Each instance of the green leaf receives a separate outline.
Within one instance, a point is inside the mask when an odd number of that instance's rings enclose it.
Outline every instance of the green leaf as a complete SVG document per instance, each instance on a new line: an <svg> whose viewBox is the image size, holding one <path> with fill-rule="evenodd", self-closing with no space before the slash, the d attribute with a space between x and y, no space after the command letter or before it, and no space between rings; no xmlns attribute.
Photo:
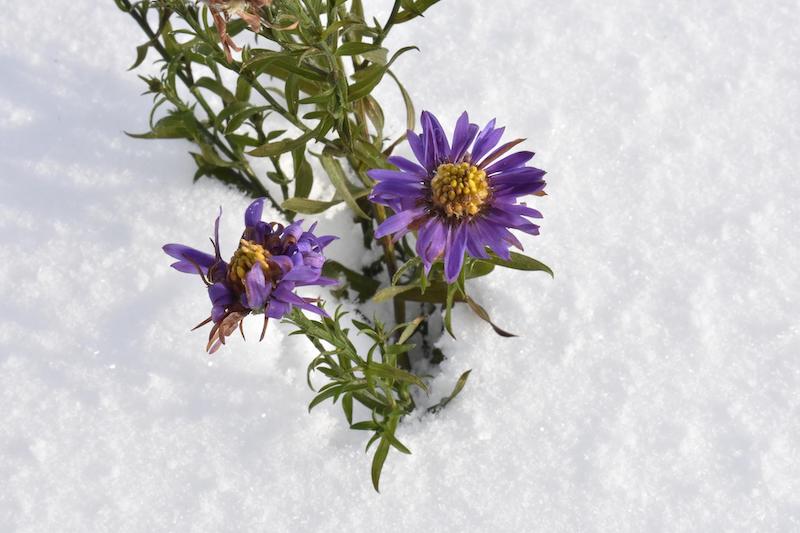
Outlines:
<svg viewBox="0 0 800 533"><path fill-rule="evenodd" d="M306 145L310 139L314 137L315 131L310 131L305 134L295 139L287 139L280 141L266 143L248 152L248 154L258 157L274 157Z"/></svg>
<svg viewBox="0 0 800 533"><path fill-rule="evenodd" d="M358 42L345 42L338 47L335 53L338 56L347 56L362 55L367 52L381 49L380 45Z"/></svg>
<svg viewBox="0 0 800 533"><path fill-rule="evenodd" d="M353 398L352 394L348 393L343 396L341 404L346 418L348 422L348 424L352 424L353 410Z"/></svg>
<svg viewBox="0 0 800 533"><path fill-rule="evenodd" d="M257 75L262 73L266 73L285 80L288 76L288 73L294 73L308 80L316 82L325 81L325 76L303 64L295 57L290 53L259 49L253 51L254 56L242 65L243 70L247 69ZM280 70L285 71L284 75L275 74Z"/></svg>
<svg viewBox="0 0 800 533"><path fill-rule="evenodd" d="M394 23L399 24L410 21L418 16L423 16L424 11L425 11L441 0L402 0L401 4L403 5L404 10L399 12L395 18L394 16Z"/></svg>
<svg viewBox="0 0 800 533"><path fill-rule="evenodd" d="M129 137L145 139L166 139L179 138L194 139L198 131L196 119L190 111L176 111L162 118L154 124L150 132L142 134L136 134L126 133Z"/></svg>
<svg viewBox="0 0 800 533"><path fill-rule="evenodd" d="M323 154L319 157L323 167L328 175L338 194L357 216L370 221L370 217L359 207L349 188L347 179L339 161L326 154Z"/></svg>
<svg viewBox="0 0 800 533"><path fill-rule="evenodd" d="M406 110L406 118L407 122L406 126L407 130L413 131L415 127L416 114L413 102L409 94L403 85L391 70L386 71L389 75L397 84L402 96Z"/></svg>
<svg viewBox="0 0 800 533"><path fill-rule="evenodd" d="M376 492L380 492L379 487L380 478L383 467L390 448L390 441L385 437L382 437L374 455L371 470L371 475L373 486Z"/></svg>
<svg viewBox="0 0 800 533"><path fill-rule="evenodd" d="M481 261L489 262L495 265L518 270L529 271L543 271L554 277L553 271L545 264L537 260L516 252L511 252L509 261L500 258L495 253L490 253L490 259Z"/></svg>
<svg viewBox="0 0 800 533"><path fill-rule="evenodd" d="M287 105L287 109L291 115L296 116L298 112L299 89L298 76L294 74L290 74L287 78L285 84L284 95Z"/></svg>
<svg viewBox="0 0 800 533"><path fill-rule="evenodd" d="M331 385L336 385L325 390L324 390L314 398L311 402L308 407L309 413L313 408L327 399L331 398L336 395L340 392L338 384L332 383Z"/></svg>
<svg viewBox="0 0 800 533"><path fill-rule="evenodd" d="M136 59L134 63L128 68L129 71L134 69L141 65L145 59L149 48L151 44L151 40L146 43L136 47Z"/></svg>
<svg viewBox="0 0 800 533"><path fill-rule="evenodd" d="M225 128L225 133L232 133L242 125L247 120L253 116L268 109L268 106L259 106L257 107L250 107L232 115Z"/></svg>
<svg viewBox="0 0 800 533"><path fill-rule="evenodd" d="M222 99L224 103L229 104L237 100L235 96L222 84L214 79L207 77L202 77L194 81L194 86L206 89L216 94Z"/></svg>
<svg viewBox="0 0 800 533"><path fill-rule="evenodd" d="M480 260L469 260L472 258L468 258L468 262L465 266L467 279L472 279L484 276L488 274L494 270L495 265L489 262Z"/></svg>
<svg viewBox="0 0 800 533"><path fill-rule="evenodd" d="M311 166L305 158L305 147L299 147L292 151L295 188L295 197L300 198L307 198L312 190L313 182L313 172Z"/></svg>
<svg viewBox="0 0 800 533"><path fill-rule="evenodd" d="M384 65L373 65L359 72L360 75L357 82L348 87L348 101L354 101L371 93L375 86L379 83L391 64L402 54L413 49L418 50L417 46L411 46L402 48L396 52L388 62Z"/></svg>
<svg viewBox="0 0 800 533"><path fill-rule="evenodd" d="M411 455L411 451L396 438L393 434L386 432L383 437L387 438L392 446L402 453L409 455Z"/></svg>
<svg viewBox="0 0 800 533"><path fill-rule="evenodd" d="M437 412L443 408L449 403L462 391L466 384L468 379L471 372L471 369L464 372L459 378L453 390L450 395L441 399L439 403L432 407L427 410L433 413Z"/></svg>
<svg viewBox="0 0 800 533"><path fill-rule="evenodd" d="M403 273L407 270L411 268L415 268L422 264L421 258L414 256L399 267L392 278L391 283L393 285L397 285Z"/></svg>
<svg viewBox="0 0 800 533"><path fill-rule="evenodd" d="M419 316L410 322L406 325L397 341L397 344L402 344L406 342L413 334L426 317L424 316Z"/></svg>
<svg viewBox="0 0 800 533"><path fill-rule="evenodd" d="M351 425L349 429L358 430L375 430L380 428L372 421L362 421Z"/></svg>
<svg viewBox="0 0 800 533"><path fill-rule="evenodd" d="M411 290L417 287L419 285L414 284L410 285L397 285L384 288L379 291L372 297L372 301L377 303L389 300L403 293Z"/></svg>
<svg viewBox="0 0 800 533"><path fill-rule="evenodd" d="M363 369L365 374L389 379L393 379L413 384L426 392L428 391L427 385L417 376L401 369L387 364L372 362Z"/></svg>
<svg viewBox="0 0 800 533"><path fill-rule="evenodd" d="M304 214L319 214L343 201L337 193L331 201L324 201L293 197L286 200L282 203L282 208ZM352 197L356 199L366 196L369 193L369 189L362 189L352 193Z"/></svg>
<svg viewBox="0 0 800 533"><path fill-rule="evenodd" d="M487 311L473 299L467 295L466 302L472 311L479 317L490 325L499 336L506 337L516 337L517 335L508 332L500 328L495 324L492 321Z"/></svg>
<svg viewBox="0 0 800 533"><path fill-rule="evenodd" d="M237 80L236 90L235 95L236 100L245 102L249 101L252 87L245 76L239 76Z"/></svg>

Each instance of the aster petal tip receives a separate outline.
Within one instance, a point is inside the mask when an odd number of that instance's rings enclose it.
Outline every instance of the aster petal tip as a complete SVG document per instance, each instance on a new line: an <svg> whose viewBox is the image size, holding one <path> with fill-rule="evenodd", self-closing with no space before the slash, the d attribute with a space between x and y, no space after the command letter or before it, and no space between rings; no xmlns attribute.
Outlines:
<svg viewBox="0 0 800 533"><path fill-rule="evenodd" d="M266 198L262 197L255 200L248 206L245 212L245 217L244 219L246 227L252 227L262 220L261 219L263 211L264 202Z"/></svg>

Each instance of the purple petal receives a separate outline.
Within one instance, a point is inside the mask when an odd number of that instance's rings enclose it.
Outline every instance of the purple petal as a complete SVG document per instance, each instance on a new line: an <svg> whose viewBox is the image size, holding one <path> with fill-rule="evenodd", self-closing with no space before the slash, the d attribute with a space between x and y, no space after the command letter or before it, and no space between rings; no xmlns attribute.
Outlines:
<svg viewBox="0 0 800 533"><path fill-rule="evenodd" d="M268 306L266 310L266 315L271 318L281 318L287 314L291 311L291 305L285 302L280 301L273 298L270 301Z"/></svg>
<svg viewBox="0 0 800 533"><path fill-rule="evenodd" d="M425 157L425 167L429 169L435 167L449 156L450 148L446 135L443 128L435 116L431 113L427 111L422 111L421 119L423 130L423 142Z"/></svg>
<svg viewBox="0 0 800 533"><path fill-rule="evenodd" d="M171 243L162 247L165 253L179 261L170 265L175 269L185 273L198 274L198 266L204 275L208 272L208 268L212 266L216 260L214 256L184 245Z"/></svg>
<svg viewBox="0 0 800 533"><path fill-rule="evenodd" d="M284 284L281 284L273 291L271 301L272 302L278 301L287 303L293 306L325 316L329 316L323 310L309 303L304 299L300 297L293 292Z"/></svg>
<svg viewBox="0 0 800 533"><path fill-rule="evenodd" d="M508 249L508 245L504 239L502 233L499 232L497 227L491 223L481 218L475 222L475 228L484 244L489 247L500 257L506 260L510 260L510 253Z"/></svg>
<svg viewBox="0 0 800 533"><path fill-rule="evenodd" d="M261 220L265 198L259 198L254 201L250 204L246 210L245 215L245 227L252 227L256 225Z"/></svg>
<svg viewBox="0 0 800 533"><path fill-rule="evenodd" d="M245 277L244 284L246 293L247 307L255 310L262 309L265 305L269 297L271 290L271 284L267 284L263 270L260 264L255 263Z"/></svg>
<svg viewBox="0 0 800 533"><path fill-rule="evenodd" d="M302 227L303 219L297 220L288 225L283 231L282 238L285 242L287 238L292 237L297 241L303 232Z"/></svg>
<svg viewBox="0 0 800 533"><path fill-rule="evenodd" d="M540 169L533 167L524 167L501 172L490 177L489 179L492 185L501 184L516 184L526 182L540 182L544 180L540 179L547 173Z"/></svg>
<svg viewBox="0 0 800 533"><path fill-rule="evenodd" d="M225 305L233 303L235 298L231 290L223 283L216 283L208 287L208 293L210 299L214 305Z"/></svg>
<svg viewBox="0 0 800 533"><path fill-rule="evenodd" d="M468 147L471 144L478 132L478 126L470 123L466 110L459 118L456 125L453 136L453 144L449 156L449 160L453 162L457 162L462 158Z"/></svg>
<svg viewBox="0 0 800 533"><path fill-rule="evenodd" d="M428 175L428 171L420 165L400 156L392 156L388 158L388 162L402 170L411 174L422 177L426 177Z"/></svg>
<svg viewBox="0 0 800 533"><path fill-rule="evenodd" d="M310 284L316 281L320 275L320 270L301 265L291 269L282 279L284 281L292 281L304 284Z"/></svg>
<svg viewBox="0 0 800 533"><path fill-rule="evenodd" d="M455 227L451 227L448 233L446 246L444 263L445 271L445 278L448 283L455 281L459 274L463 264L466 247L466 224L462 223Z"/></svg>
<svg viewBox="0 0 800 533"><path fill-rule="evenodd" d="M445 228L441 221L435 218L431 218L420 228L416 245L416 249L418 256L422 258L426 272L429 272L432 264L441 253L445 246L446 234Z"/></svg>
<svg viewBox="0 0 800 533"><path fill-rule="evenodd" d="M535 156L534 152L526 151L521 151L510 155L494 163L485 169L487 175L510 170L523 166L527 162Z"/></svg>
<svg viewBox="0 0 800 533"><path fill-rule="evenodd" d="M381 223L375 232L375 238L381 238L386 235L395 233L403 229L405 229L420 217L424 215L425 211L424 207L400 212L389 217Z"/></svg>
<svg viewBox="0 0 800 533"><path fill-rule="evenodd" d="M339 239L339 237L331 235L326 235L328 236L323 236L317 237L317 242L320 249L323 249L333 241Z"/></svg>
<svg viewBox="0 0 800 533"><path fill-rule="evenodd" d="M486 258L488 257L482 237L474 223L471 223L467 230L467 240L466 245L468 253L473 257L480 258Z"/></svg>
<svg viewBox="0 0 800 533"><path fill-rule="evenodd" d="M408 129L406 134L409 145L420 164L429 172L430 172L434 169L426 164L424 147L422 139L417 134Z"/></svg>
<svg viewBox="0 0 800 533"><path fill-rule="evenodd" d="M338 285L340 282L336 279L321 276L312 283L315 285L323 286ZM302 286L305 285L301 282L297 282L297 286Z"/></svg>
<svg viewBox="0 0 800 533"><path fill-rule="evenodd" d="M496 198L502 201L509 197L515 198L536 193L542 190L546 187L546 181L530 181L515 184L507 183L493 186L493 192Z"/></svg>
<svg viewBox="0 0 800 533"><path fill-rule="evenodd" d="M387 181L378 183L374 186L369 198L385 201L394 199L417 198L421 197L423 185L415 182L401 181Z"/></svg>
<svg viewBox="0 0 800 533"><path fill-rule="evenodd" d="M515 204L500 202L494 202L494 206L498 209L523 216L535 218L543 218L543 215L539 211L522 204Z"/></svg>
<svg viewBox="0 0 800 533"><path fill-rule="evenodd" d="M368 170L367 175L371 178L379 182L388 181L394 181L398 180L403 181L422 182L425 176L424 170L422 175L413 174L403 171L379 169Z"/></svg>
<svg viewBox="0 0 800 533"><path fill-rule="evenodd" d="M475 141L471 156L471 160L474 164L481 160L483 156L496 146L502 136L505 128L495 128L496 120L492 118L478 135Z"/></svg>

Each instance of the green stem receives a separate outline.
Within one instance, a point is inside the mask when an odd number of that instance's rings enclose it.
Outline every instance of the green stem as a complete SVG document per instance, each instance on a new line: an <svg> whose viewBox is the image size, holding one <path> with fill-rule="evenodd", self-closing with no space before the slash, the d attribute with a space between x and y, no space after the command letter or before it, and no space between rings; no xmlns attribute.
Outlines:
<svg viewBox="0 0 800 533"><path fill-rule="evenodd" d="M398 13L400 8L401 0L395 0L392 10L386 24L380 34L373 43L377 45L381 45L384 40L395 23L395 19Z"/></svg>

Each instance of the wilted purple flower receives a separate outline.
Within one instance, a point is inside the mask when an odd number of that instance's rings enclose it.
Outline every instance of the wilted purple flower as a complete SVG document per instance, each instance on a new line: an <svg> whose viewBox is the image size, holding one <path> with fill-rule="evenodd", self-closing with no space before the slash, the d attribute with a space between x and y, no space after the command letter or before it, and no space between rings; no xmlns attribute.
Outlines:
<svg viewBox="0 0 800 533"><path fill-rule="evenodd" d="M519 197L531 194L543 195L545 171L524 165L534 156L534 152L522 151L502 157L510 150L525 139L517 139L496 148L505 128L496 128L494 118L480 132L478 126L469 122L468 114L464 112L457 121L451 145L439 121L429 111L421 114L422 132L421 137L409 130L407 134L408 142L419 164L395 155L387 160L400 170L375 169L368 172L369 176L377 181L370 198L374 202L391 207L397 213L383 221L374 234L379 238L392 233L397 240L410 230L418 230L416 249L427 271L440 255L444 255L445 278L451 283L457 278L462 267L465 253L477 258L488 258L487 246L503 259L510 258L509 246L523 247L509 228L537 235L540 228L524 217L542 218L539 212L516 201Z"/></svg>
<svg viewBox="0 0 800 533"><path fill-rule="evenodd" d="M179 260L170 266L182 272L200 275L207 286L212 306L211 316L196 327L214 322L206 350L213 354L240 325L243 318L252 313L265 314L262 340L269 318L280 318L296 307L327 316L323 310L311 303L316 300L299 297L294 291L296 287L311 285L331 285L337 282L321 276L325 258L322 251L336 236L314 236L315 223L307 232L302 230L301 221L296 221L285 227L277 222L268 223L261 221L264 198L253 201L244 213L245 227L238 247L228 263L221 258L219 242L219 223L222 210L215 221L213 242L214 256L181 244L167 244L163 248L168 255Z"/></svg>

